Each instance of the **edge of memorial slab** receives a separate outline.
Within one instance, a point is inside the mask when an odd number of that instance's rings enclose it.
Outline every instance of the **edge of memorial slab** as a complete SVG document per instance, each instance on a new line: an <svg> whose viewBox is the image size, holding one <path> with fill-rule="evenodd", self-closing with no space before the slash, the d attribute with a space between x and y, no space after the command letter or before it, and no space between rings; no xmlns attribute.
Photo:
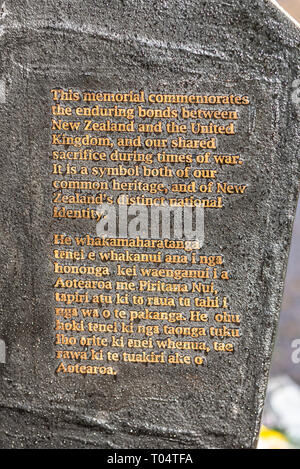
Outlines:
<svg viewBox="0 0 300 469"><path fill-rule="evenodd" d="M260 430L262 423L261 421L265 403L265 397L267 389L268 376L264 376L265 385L265 389L264 396L260 395L258 398L259 403L258 404L258 408L259 408L257 416L258 417L256 421L254 433L254 437L252 440L252 448L257 449L258 442L260 433ZM300 24L295 17L294 17L286 10L285 10L283 6L279 4L277 0L266 0L270 7L276 8L280 13L284 15L285 19L286 19L296 27L298 34L300 31ZM279 323L277 323L277 330L279 326ZM274 346L275 342L273 342L273 350ZM300 194L299 196L299 203L300 201ZM268 374L269 376L270 368ZM273 356L273 351L272 354Z"/></svg>
<svg viewBox="0 0 300 469"><path fill-rule="evenodd" d="M277 8L292 22L296 25L296 27L300 28L300 24L288 11L284 9L284 7L279 4L277 0L268 0L269 2Z"/></svg>

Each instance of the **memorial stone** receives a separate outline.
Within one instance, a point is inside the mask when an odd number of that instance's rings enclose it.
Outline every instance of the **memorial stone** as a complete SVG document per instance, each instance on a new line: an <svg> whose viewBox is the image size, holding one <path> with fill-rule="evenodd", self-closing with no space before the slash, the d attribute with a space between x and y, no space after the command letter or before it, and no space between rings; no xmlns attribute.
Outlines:
<svg viewBox="0 0 300 469"><path fill-rule="evenodd" d="M169 0L59 1L6 0L0 12L1 219L0 446L6 448L252 448L256 446L278 320L298 192L299 172L299 29L270 0Z"/></svg>

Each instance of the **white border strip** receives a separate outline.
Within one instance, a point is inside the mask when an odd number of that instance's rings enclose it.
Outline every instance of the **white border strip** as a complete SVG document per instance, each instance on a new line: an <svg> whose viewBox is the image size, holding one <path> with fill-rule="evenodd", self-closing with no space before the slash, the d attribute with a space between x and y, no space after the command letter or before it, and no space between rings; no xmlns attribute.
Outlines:
<svg viewBox="0 0 300 469"><path fill-rule="evenodd" d="M286 16L299 28L300 28L300 23L289 13L276 1L278 0L269 0L272 4L278 8Z"/></svg>

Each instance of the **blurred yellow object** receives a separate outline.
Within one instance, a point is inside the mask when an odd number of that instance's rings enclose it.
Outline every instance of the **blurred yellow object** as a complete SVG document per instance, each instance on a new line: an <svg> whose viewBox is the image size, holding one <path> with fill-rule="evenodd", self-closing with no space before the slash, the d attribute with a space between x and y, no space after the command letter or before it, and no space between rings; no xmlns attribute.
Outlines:
<svg viewBox="0 0 300 469"><path fill-rule="evenodd" d="M293 448L289 443L285 436L279 432L268 428L264 426L263 425L260 432L259 439L257 449L293 449Z"/></svg>

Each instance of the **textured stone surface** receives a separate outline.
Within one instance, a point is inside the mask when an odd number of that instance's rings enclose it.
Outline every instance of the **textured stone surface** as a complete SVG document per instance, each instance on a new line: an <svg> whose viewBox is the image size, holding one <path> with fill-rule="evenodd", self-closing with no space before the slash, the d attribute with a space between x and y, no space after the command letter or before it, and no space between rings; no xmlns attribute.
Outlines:
<svg viewBox="0 0 300 469"><path fill-rule="evenodd" d="M6 342L6 364L0 364L1 432L0 443L3 448L242 448L254 447L257 437L278 317L298 189L299 165L298 107L291 100L292 82L299 76L299 31L268 1L259 0L244 2L229 0L194 1L186 0L150 1L116 0L112 2L99 1L45 2L7 0L0 14L0 75L5 81L5 103L0 103L1 123L1 311L0 338ZM248 121L244 120L234 149L243 153L248 164L240 171L242 181L250 185L247 195L240 199L228 199L222 212L208 216L206 230L207 250L222 251L233 271L229 294L235 307L243 316L242 337L235 355L213 357L206 368L194 369L177 367L123 366L118 377L71 376L59 379L54 373L52 288L53 280L49 256L54 224L50 217L51 194L49 182L50 169L49 90L53 87L111 90L146 89L161 91L237 93L251 95L252 105ZM63 222L59 222L61 232L69 230ZM226 169L228 178L234 177L230 169Z"/></svg>

